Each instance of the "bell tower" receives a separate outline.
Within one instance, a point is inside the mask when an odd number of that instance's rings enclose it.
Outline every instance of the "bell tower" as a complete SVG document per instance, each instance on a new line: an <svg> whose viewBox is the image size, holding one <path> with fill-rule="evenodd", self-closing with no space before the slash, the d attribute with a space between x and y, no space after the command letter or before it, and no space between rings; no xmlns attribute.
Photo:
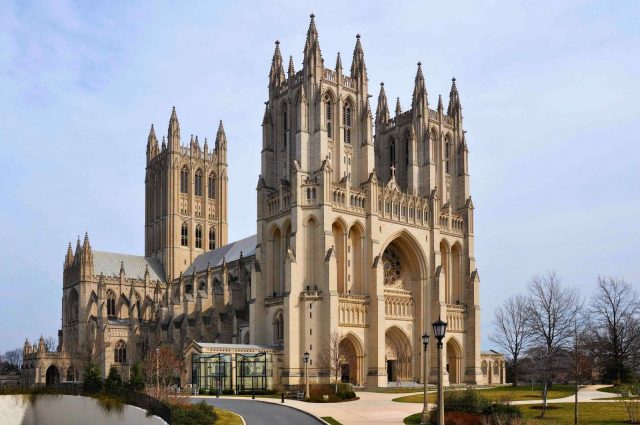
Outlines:
<svg viewBox="0 0 640 425"><path fill-rule="evenodd" d="M152 124L147 143L147 161L145 181L145 256L155 256L163 263L168 282L174 279L188 267L199 254L226 244L228 237L227 202L227 140L221 120L216 135L214 150L210 150L206 137L202 149L197 136L192 135L188 146L182 146L179 121L174 106L170 118L167 137L159 144Z"/></svg>

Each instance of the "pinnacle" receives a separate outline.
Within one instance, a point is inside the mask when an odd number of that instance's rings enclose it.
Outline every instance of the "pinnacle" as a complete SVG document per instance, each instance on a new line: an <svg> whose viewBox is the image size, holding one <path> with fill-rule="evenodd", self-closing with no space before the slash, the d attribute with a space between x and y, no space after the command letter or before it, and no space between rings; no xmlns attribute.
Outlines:
<svg viewBox="0 0 640 425"><path fill-rule="evenodd" d="M335 66L336 72L338 69L342 69L341 56L339 51L337 54L336 64L336 68Z"/></svg>
<svg viewBox="0 0 640 425"><path fill-rule="evenodd" d="M441 110L443 108L442 95L439 95L438 104L438 110Z"/></svg>
<svg viewBox="0 0 640 425"><path fill-rule="evenodd" d="M292 55L290 55L289 59L288 72L289 76L291 76L295 74L293 59Z"/></svg>
<svg viewBox="0 0 640 425"><path fill-rule="evenodd" d="M396 108L396 115L402 114L401 113L402 111L400 103L400 99L401 98L397 97Z"/></svg>

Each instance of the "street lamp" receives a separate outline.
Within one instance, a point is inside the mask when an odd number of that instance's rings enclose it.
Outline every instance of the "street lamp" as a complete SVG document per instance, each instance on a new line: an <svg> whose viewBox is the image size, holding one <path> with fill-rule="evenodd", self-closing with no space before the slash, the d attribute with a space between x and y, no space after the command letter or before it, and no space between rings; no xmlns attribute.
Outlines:
<svg viewBox="0 0 640 425"><path fill-rule="evenodd" d="M303 356L304 361L305 377L305 399L309 397L309 386L308 371L309 353L305 352Z"/></svg>
<svg viewBox="0 0 640 425"><path fill-rule="evenodd" d="M437 345L438 351L438 378L437 382L438 388L437 407L438 405L438 418L437 425L444 425L444 398L442 378L443 374L442 363L442 349L443 345L442 341L444 338L446 333L447 323L439 318L437 321L432 324L435 336L438 341Z"/></svg>
<svg viewBox="0 0 640 425"><path fill-rule="evenodd" d="M427 350L430 336L429 338L428 332L425 332L422 336L424 363L423 379L424 387L424 393L423 410L421 418L421 425L425 425L429 423L429 414L427 389L428 383L427 376L428 378L428 352Z"/></svg>

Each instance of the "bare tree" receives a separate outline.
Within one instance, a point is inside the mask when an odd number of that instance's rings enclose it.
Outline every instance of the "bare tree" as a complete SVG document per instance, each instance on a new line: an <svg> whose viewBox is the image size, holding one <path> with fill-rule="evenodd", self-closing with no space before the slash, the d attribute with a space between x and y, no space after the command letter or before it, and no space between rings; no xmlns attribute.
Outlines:
<svg viewBox="0 0 640 425"><path fill-rule="evenodd" d="M23 351L20 347L6 352L2 355L2 359L12 366L18 369L22 368L23 358Z"/></svg>
<svg viewBox="0 0 640 425"><path fill-rule="evenodd" d="M539 375L542 381L542 391L543 405L541 417L546 414L548 389L553 372L558 368L558 361L564 350L570 348L574 332L575 319L580 307L579 297L577 291L567 288L563 288L555 272L549 272L544 275L534 276L528 287L529 293L529 303L528 310L532 335L532 342L535 343Z"/></svg>
<svg viewBox="0 0 640 425"><path fill-rule="evenodd" d="M517 387L520 365L521 356L531 342L532 334L529 324L528 305L528 301L526 297L522 295L517 295L508 298L504 304L496 310L493 322L494 331L489 338L503 350L512 366L513 374L513 385Z"/></svg>
<svg viewBox="0 0 640 425"><path fill-rule="evenodd" d="M596 290L591 299L589 310L593 332L599 354L607 369L613 376L614 381L619 384L623 381L625 369L633 369L634 357L640 347L640 300L637 293L628 282L610 277L598 277Z"/></svg>
<svg viewBox="0 0 640 425"><path fill-rule="evenodd" d="M142 363L142 367L146 380L147 387L160 389L159 398L164 394L163 390L172 385L175 379L179 377L182 364L180 357L176 354L171 346L167 345L163 345L149 350L147 355Z"/></svg>
<svg viewBox="0 0 640 425"><path fill-rule="evenodd" d="M343 363L343 355L340 343L341 339L339 335L335 330L328 337L327 344L321 352L320 359L322 366L326 367L329 371L330 376L334 378L335 391L337 394L338 386L338 382L341 375Z"/></svg>
<svg viewBox="0 0 640 425"><path fill-rule="evenodd" d="M44 342L46 351L51 352L56 351L57 347L57 340L56 338L52 336L48 336L48 337L44 339Z"/></svg>

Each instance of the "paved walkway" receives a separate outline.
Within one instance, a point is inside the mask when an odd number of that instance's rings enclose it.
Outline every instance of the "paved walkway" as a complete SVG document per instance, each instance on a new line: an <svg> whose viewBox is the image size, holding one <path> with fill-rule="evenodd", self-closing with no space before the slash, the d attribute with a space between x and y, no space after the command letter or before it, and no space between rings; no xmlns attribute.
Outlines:
<svg viewBox="0 0 640 425"><path fill-rule="evenodd" d="M259 401L245 398L233 398L227 397L221 398L201 397L192 397L193 400L197 400L204 399L207 403L220 408L238 413L243 417L247 425L316 425L323 424L324 422L312 416L289 407L275 405L263 402L265 399Z"/></svg>
<svg viewBox="0 0 640 425"><path fill-rule="evenodd" d="M415 393L381 393L361 391L356 393L360 398L359 400L339 403L311 403L294 400L286 400L285 405L301 410L317 417L323 417L330 416L344 425L361 425L366 424L383 425L402 425L404 417L422 411L422 404L393 402L392 399ZM267 416L273 414L289 416L285 412L290 412L295 410L283 408L279 399L267 398L259 399L265 403L260 403L244 398L226 397L217 402L215 398L206 398L208 402L225 409L234 411L244 416L248 425L275 424L317 424L318 422L305 415L298 412L299 417L306 417L298 422L285 422L278 416ZM607 385L594 385L584 387L579 390L578 397L579 402L609 402L613 400L594 400L600 398L612 397L615 395L596 391ZM574 395L564 398L548 400L549 403L573 403ZM540 404L541 400L514 401L513 404ZM279 405L272 411L266 411L263 406L268 403ZM225 406L221 402L244 402L244 403Z"/></svg>

